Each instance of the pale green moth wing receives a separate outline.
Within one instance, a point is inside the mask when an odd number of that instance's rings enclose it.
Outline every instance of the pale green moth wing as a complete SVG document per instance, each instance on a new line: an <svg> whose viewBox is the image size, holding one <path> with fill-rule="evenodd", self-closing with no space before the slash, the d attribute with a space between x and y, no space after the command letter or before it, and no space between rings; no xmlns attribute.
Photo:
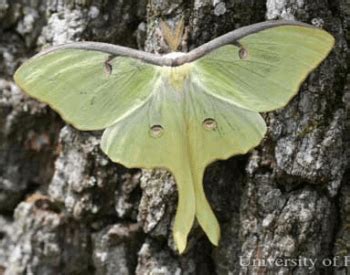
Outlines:
<svg viewBox="0 0 350 275"><path fill-rule="evenodd" d="M202 183L204 170L208 163L216 159L227 158L235 154L243 154L253 147L258 145L266 130L264 121L259 114L239 107L210 95L200 84L192 80L191 73L194 64L185 64L181 66L172 68L166 67L161 68L159 78L155 84L155 92L150 100L141 108L105 131L102 138L101 147L113 161L120 162L129 167L163 167L168 169L174 174L178 189L179 197L173 232L175 241L180 252L186 249L187 236L192 226L195 215L211 241L217 245L220 235L219 225L209 205L204 193Z"/></svg>
<svg viewBox="0 0 350 275"><path fill-rule="evenodd" d="M109 54L102 52L68 48L55 51L33 58L23 64L16 72L14 77L17 84L31 96L47 103L62 116L62 118L80 130L96 130L103 129L114 124L117 120L138 108L147 100L151 93L156 72L155 67L139 60L121 56L116 56L112 58Z"/></svg>
<svg viewBox="0 0 350 275"><path fill-rule="evenodd" d="M143 167L147 168L162 167L171 171L176 179L179 195L178 207L173 228L174 240L181 254L186 248L187 238L195 217L213 244L217 245L220 237L220 228L205 196L202 183L204 170L208 164L218 159L225 159L236 154L244 154L260 142L266 131L266 125L258 112L272 110L284 106L297 91L302 81L327 55L333 46L334 40L328 33L305 24L288 21L277 21L260 23L239 29L213 40L186 54L159 56L109 44L91 42L75 43L51 48L29 60L16 72L15 81L30 95L49 104L62 115L64 119L80 129L93 130L106 128L102 138L101 147L112 160L130 167Z"/></svg>
<svg viewBox="0 0 350 275"><path fill-rule="evenodd" d="M286 25L267 29L244 37L235 44L227 45L217 49L195 62L196 72L199 76L203 85L208 88L214 96L224 99L246 108L260 112L270 111L285 106L288 102L298 91L300 85L311 71L328 55L334 44L334 38L328 33L320 29L310 28L303 26L290 26Z"/></svg>

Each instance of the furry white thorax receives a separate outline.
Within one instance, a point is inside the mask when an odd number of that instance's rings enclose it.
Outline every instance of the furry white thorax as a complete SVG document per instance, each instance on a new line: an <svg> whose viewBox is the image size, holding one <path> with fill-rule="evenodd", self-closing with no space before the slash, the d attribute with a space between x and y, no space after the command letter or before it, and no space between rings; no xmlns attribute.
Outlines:
<svg viewBox="0 0 350 275"><path fill-rule="evenodd" d="M171 52L162 56L165 57L173 59L184 55L186 54L182 52L181 52Z"/></svg>

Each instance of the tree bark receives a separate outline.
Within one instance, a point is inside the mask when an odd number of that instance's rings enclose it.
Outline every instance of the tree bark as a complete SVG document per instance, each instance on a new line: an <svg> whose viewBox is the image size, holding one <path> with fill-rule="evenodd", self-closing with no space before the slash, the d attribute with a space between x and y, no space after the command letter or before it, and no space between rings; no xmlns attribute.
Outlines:
<svg viewBox="0 0 350 275"><path fill-rule="evenodd" d="M349 151L350 102L349 51L350 5L348 1L306 0L195 0L191 1L145 0L98 1L94 0L48 1L0 0L0 273L9 274L273 274L346 274L350 272L350 186ZM190 50L222 34L245 25L279 18L297 20L323 27L336 37L336 46L328 58L308 77L297 96L284 109L264 114L269 130L262 144L246 155L216 162L208 167L205 177L205 191L221 225L222 235L219 247L213 247L197 225L192 229L186 254L179 256L170 233L177 203L176 187L172 176L164 170L127 169L110 161L99 149L100 132L80 132L68 126L47 106L27 97L14 83L12 76L16 68L24 61L45 46L75 41L91 40L112 43L163 54L165 47L159 25L160 18L174 24L182 15L185 20L186 30L182 45L182 50ZM298 266L290 261L299 260ZM317 261L314 267L309 260Z"/></svg>

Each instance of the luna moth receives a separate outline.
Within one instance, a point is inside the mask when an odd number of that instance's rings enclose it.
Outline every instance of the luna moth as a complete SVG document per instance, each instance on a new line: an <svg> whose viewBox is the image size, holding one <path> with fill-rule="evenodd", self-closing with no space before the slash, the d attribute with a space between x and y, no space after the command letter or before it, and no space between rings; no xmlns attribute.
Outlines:
<svg viewBox="0 0 350 275"><path fill-rule="evenodd" d="M115 45L95 42L77 42L52 47L42 51L23 64L14 75L16 83L31 96L50 105L64 120L80 130L104 130L101 141L101 147L111 160L129 167L152 168L164 168L170 171L176 179L178 194L178 203L173 230L173 237L180 253L185 251L188 236L195 218L213 244L218 245L220 234L219 224L207 200L203 187L203 175L207 166L216 160L225 159L238 154L244 154L259 144L266 132L266 123L259 113L271 111L285 106L296 93L308 74L324 60L334 45L334 38L325 31L303 23L283 20L260 23L240 28L217 38L187 53L175 52L163 55L158 55Z"/></svg>

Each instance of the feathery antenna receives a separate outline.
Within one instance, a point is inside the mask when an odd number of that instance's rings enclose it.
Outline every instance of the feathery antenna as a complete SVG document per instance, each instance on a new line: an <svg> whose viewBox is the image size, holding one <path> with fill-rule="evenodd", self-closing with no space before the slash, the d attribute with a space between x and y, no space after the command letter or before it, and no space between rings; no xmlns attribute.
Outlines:
<svg viewBox="0 0 350 275"><path fill-rule="evenodd" d="M168 45L172 52L178 51L177 50L182 40L182 38L184 30L184 17L180 17L182 18L176 23L175 29L171 28L165 21L161 19L160 23L161 29L164 39Z"/></svg>

